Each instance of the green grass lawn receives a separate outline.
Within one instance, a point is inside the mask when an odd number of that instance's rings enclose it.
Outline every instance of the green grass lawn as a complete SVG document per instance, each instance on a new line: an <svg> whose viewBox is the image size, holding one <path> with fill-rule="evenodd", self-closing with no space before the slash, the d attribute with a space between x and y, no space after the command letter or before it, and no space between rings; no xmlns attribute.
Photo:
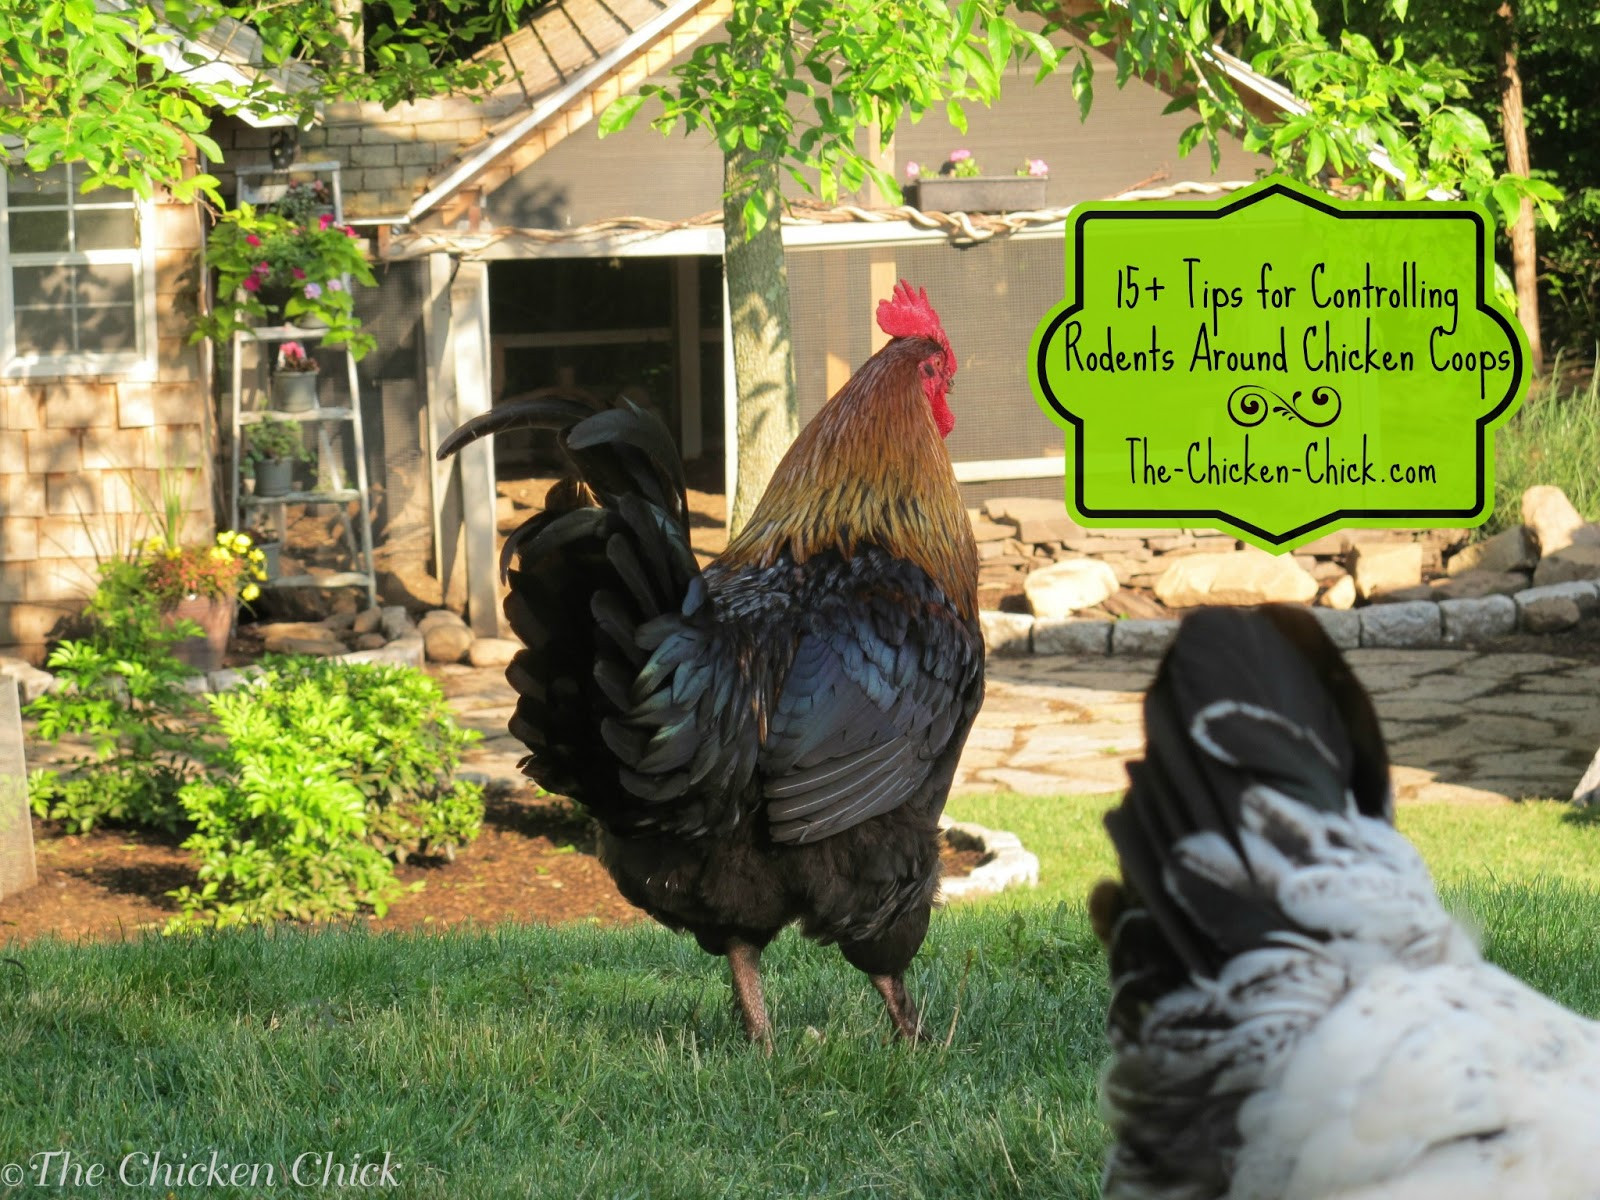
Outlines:
<svg viewBox="0 0 1600 1200"><path fill-rule="evenodd" d="M955 1018L950 1047L912 1050L890 1043L877 996L836 954L786 934L766 956L769 997L779 1032L771 1059L744 1046L721 968L684 940L652 928L511 928L480 934L377 936L353 930L259 932L83 947L43 943L4 951L0 984L0 1165L44 1149L71 1148L80 1163L106 1163L112 1180L93 1195L165 1195L114 1182L122 1156L160 1151L167 1161L275 1163L278 1188L241 1188L236 1195L299 1194L283 1174L301 1153L377 1159L390 1152L401 1196L1092 1196L1104 1139L1094 1103L1105 995L1101 959L1078 904L1085 886L1109 864L1097 823L1107 799L962 798L957 816L1017 830L1041 856L1046 882L1036 893L941 912L912 977L940 1042ZM1600 1014L1600 828L1561 822L1554 805L1495 810L1414 807L1402 819L1436 863L1450 898L1484 927L1491 955L1570 1005ZM0 1183L0 1197L40 1193Z"/></svg>

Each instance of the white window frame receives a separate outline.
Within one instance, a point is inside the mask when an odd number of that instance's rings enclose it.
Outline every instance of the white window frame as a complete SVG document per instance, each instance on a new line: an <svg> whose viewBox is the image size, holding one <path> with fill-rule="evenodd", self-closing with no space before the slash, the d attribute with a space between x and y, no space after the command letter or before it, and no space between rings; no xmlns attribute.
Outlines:
<svg viewBox="0 0 1600 1200"><path fill-rule="evenodd" d="M84 200L76 188L75 171L69 165L67 194L71 208L120 207L131 201L139 245L125 249L11 254L9 238L9 173L0 168L0 377L29 379L89 375L112 375L138 381L155 381L158 369L158 349L154 204L130 193L100 200ZM110 353L73 353L58 355L19 354L16 344L12 269L19 266L124 265L132 267L135 308L135 350Z"/></svg>

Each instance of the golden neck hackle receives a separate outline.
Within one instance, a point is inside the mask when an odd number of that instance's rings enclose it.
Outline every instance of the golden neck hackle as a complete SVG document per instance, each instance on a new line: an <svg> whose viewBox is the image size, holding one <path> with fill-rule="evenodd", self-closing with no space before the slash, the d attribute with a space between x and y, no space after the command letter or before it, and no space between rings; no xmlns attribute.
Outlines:
<svg viewBox="0 0 1600 1200"><path fill-rule="evenodd" d="M832 549L850 558L860 546L875 545L920 567L945 591L965 619L976 619L977 550L947 452L918 377L918 343L892 343L867 362L804 429L781 462L751 518L718 560L725 565L768 566L786 551L797 564Z"/></svg>

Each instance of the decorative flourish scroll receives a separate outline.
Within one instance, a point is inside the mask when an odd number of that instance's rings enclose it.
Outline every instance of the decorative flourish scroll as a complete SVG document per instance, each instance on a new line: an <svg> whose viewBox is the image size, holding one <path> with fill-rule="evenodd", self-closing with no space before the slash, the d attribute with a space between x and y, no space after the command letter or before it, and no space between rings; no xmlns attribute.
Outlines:
<svg viewBox="0 0 1600 1200"><path fill-rule="evenodd" d="M1342 401L1337 391L1329 386L1315 386L1307 398L1307 408L1299 407L1304 391L1296 390L1288 400L1271 389L1255 384L1244 384L1234 389L1229 395L1227 403L1228 416L1236 424L1249 429L1260 425L1270 412L1282 414L1291 421L1298 420L1314 428L1325 428L1333 424L1342 413Z"/></svg>

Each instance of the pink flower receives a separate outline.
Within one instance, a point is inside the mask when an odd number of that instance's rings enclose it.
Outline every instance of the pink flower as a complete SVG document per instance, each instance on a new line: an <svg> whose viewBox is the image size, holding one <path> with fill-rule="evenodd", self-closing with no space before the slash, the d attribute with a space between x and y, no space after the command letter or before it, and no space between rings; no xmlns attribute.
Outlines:
<svg viewBox="0 0 1600 1200"><path fill-rule="evenodd" d="M356 230L350 225L343 226L343 231L348 237L355 238L359 236Z"/></svg>
<svg viewBox="0 0 1600 1200"><path fill-rule="evenodd" d="M921 171L920 164L915 161L908 161L905 167L907 179L919 179Z"/></svg>
<svg viewBox="0 0 1600 1200"><path fill-rule="evenodd" d="M320 297L322 293L322 287L314 282L305 283L304 292L307 299L315 299Z"/></svg>
<svg viewBox="0 0 1600 1200"><path fill-rule="evenodd" d="M335 277L326 281L326 286L329 291L339 292L344 290L344 285L341 279Z"/></svg>
<svg viewBox="0 0 1600 1200"><path fill-rule="evenodd" d="M261 239L252 233L245 238L247 245L254 247L259 247L262 243Z"/></svg>
<svg viewBox="0 0 1600 1200"><path fill-rule="evenodd" d="M270 275L272 268L268 262L263 261L257 263L254 269L255 272L264 275Z"/></svg>
<svg viewBox="0 0 1600 1200"><path fill-rule="evenodd" d="M329 213L323 213L319 219L319 228L322 230L327 230L334 220L333 214Z"/></svg>
<svg viewBox="0 0 1600 1200"><path fill-rule="evenodd" d="M259 276L253 274L242 280L242 286L248 291L254 292L259 290L261 284L261 280Z"/></svg>
<svg viewBox="0 0 1600 1200"><path fill-rule="evenodd" d="M299 268L291 268L293 278L297 281L304 280L306 277L306 272Z"/></svg>
<svg viewBox="0 0 1600 1200"><path fill-rule="evenodd" d="M1049 170L1047 163L1043 159L1036 158L1028 160L1028 172L1030 176L1043 177L1048 176Z"/></svg>
<svg viewBox="0 0 1600 1200"><path fill-rule="evenodd" d="M972 157L971 151L966 149L956 149L951 152L948 160L952 163L959 163L967 160Z"/></svg>

